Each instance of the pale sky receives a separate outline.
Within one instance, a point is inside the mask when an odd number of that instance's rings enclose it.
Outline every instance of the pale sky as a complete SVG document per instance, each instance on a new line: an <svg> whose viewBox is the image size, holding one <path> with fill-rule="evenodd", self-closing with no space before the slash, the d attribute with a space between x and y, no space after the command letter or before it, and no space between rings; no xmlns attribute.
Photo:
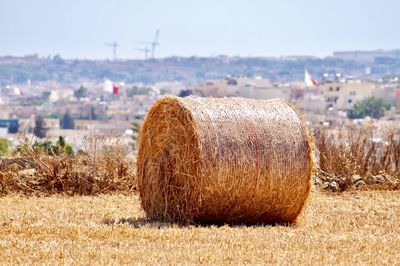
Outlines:
<svg viewBox="0 0 400 266"><path fill-rule="evenodd" d="M141 46L134 41L152 41L156 29L160 29L159 47L156 52L156 57L179 56L213 56L223 54L227 55L254 56L309 55L326 56L337 50L395 49L400 48L400 1L394 0L246 0L117 0L0 0L0 56L9 55L23 55L37 53L41 56L59 54L64 58L95 58L100 59L111 58L113 50L102 43L116 41L120 44L117 54L118 58L143 58L144 53L133 49Z"/></svg>

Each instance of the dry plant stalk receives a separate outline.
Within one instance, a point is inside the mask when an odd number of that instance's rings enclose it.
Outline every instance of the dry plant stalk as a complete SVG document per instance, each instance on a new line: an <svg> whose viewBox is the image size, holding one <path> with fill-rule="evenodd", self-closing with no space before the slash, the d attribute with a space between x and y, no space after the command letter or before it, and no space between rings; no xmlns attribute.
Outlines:
<svg viewBox="0 0 400 266"><path fill-rule="evenodd" d="M36 150L31 148L31 143L25 143L26 149L19 153L17 157L6 159L0 159L0 195L14 192L26 194L37 194L44 195L58 193L70 195L90 195L102 193L121 192L129 192L136 189L136 183L134 165L132 162L132 157L127 153L127 149L120 140L112 140L100 137L92 137L83 139L83 147L85 151L70 155L64 153L57 155L50 155L42 150Z"/></svg>
<svg viewBox="0 0 400 266"><path fill-rule="evenodd" d="M141 130L137 163L137 177L142 206L150 219L187 223L294 223L309 196L313 169L312 143L302 119L291 105L281 99L265 100L257 100L237 98L181 98L166 96L155 103L147 115Z"/></svg>
<svg viewBox="0 0 400 266"><path fill-rule="evenodd" d="M324 179L334 180L338 185L341 191L348 189L361 182L371 188L378 189L395 189L400 187L400 129L394 128L379 129L370 126L358 128L354 127L336 128L330 128L322 129L315 134L316 146L319 156L319 176Z"/></svg>

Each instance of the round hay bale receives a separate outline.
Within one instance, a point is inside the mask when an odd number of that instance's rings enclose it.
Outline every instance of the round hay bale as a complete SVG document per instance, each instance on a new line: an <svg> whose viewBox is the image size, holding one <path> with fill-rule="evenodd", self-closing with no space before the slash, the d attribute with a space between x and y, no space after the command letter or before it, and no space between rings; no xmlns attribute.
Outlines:
<svg viewBox="0 0 400 266"><path fill-rule="evenodd" d="M167 96L157 101L148 113L141 130L137 160L137 175L142 207L150 219L183 223L293 223L301 211L310 192L312 171L313 171L312 144L305 125L299 115L291 105L281 99L261 100L234 98L182 98Z"/></svg>

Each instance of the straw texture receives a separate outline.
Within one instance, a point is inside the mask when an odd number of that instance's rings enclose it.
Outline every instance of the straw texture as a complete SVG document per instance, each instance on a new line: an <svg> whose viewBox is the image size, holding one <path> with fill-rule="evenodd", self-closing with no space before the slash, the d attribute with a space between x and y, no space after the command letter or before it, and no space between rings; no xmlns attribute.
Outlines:
<svg viewBox="0 0 400 266"><path fill-rule="evenodd" d="M291 105L281 99L257 100L237 98L180 98L168 96L157 101L148 113L141 130L137 163L137 175L142 207L150 219L186 223L279 223L284 222L293 223L300 213L309 194L313 169L312 144L302 119Z"/></svg>

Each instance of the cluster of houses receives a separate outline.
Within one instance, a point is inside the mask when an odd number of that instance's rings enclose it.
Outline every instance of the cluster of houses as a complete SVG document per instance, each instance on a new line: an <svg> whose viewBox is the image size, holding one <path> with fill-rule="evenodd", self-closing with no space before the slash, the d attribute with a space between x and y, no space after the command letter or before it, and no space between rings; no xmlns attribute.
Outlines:
<svg viewBox="0 0 400 266"><path fill-rule="evenodd" d="M260 99L280 98L290 101L306 115L306 119L311 123L322 125L350 123L345 114L359 101L372 96L384 99L392 105L392 109L386 112L384 119L391 120L400 120L400 82L395 78L383 81L376 81L360 80L335 74L333 75L326 74L320 82L304 80L278 84L273 84L268 80L261 77L249 77L227 76L223 79L209 80L201 84L189 87L179 82L162 82L150 85L117 83L110 92L104 89L104 84L98 83L84 83L80 89L87 88L85 93L77 94L80 85L68 85L44 84L34 87L30 82L24 87L16 89L8 88L0 88L0 137L5 136L10 133L6 128L13 124L18 123L18 132L32 132L34 125L35 116L39 115L43 116L49 137L63 136L71 139L84 136L96 135L115 136L129 136L132 132L132 123L140 124L151 105L159 98L166 94L171 94L183 96L192 95L203 97L240 97ZM59 120L67 113L74 118L74 128L64 129Z"/></svg>
<svg viewBox="0 0 400 266"><path fill-rule="evenodd" d="M193 93L203 96L222 97L226 96L231 97L240 97L260 99L281 98L291 102L307 116L307 118L315 123L324 124L346 123L350 122L347 118L347 112L353 108L356 103L369 97L381 98L392 105L391 109L385 113L385 119L395 120L400 119L400 84L397 79L376 82L376 81L359 80L351 77L343 77L340 75L331 76L326 74L321 82L310 85L305 81L295 81L282 84L272 84L267 80L260 77L253 78L228 76L225 79L208 81L194 88Z"/></svg>

